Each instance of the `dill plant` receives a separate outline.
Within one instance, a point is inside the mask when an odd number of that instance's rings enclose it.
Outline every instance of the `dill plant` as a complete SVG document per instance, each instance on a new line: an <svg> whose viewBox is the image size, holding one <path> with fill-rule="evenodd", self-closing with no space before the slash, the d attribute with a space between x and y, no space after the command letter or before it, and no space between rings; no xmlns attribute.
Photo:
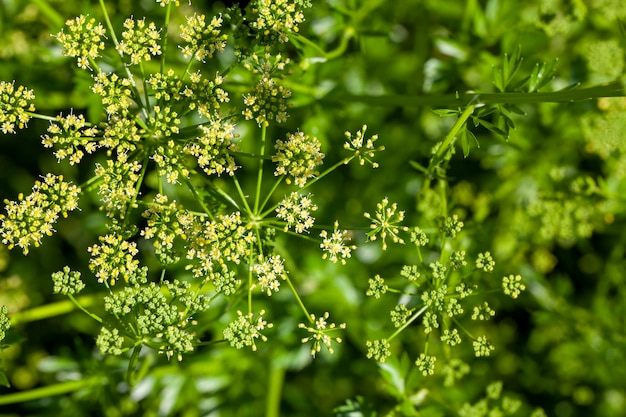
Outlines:
<svg viewBox="0 0 626 417"><path fill-rule="evenodd" d="M288 62L279 51L304 18L303 10L311 6L309 2L265 4L249 9L257 19L251 22L252 33L242 33L250 28L237 21L237 8L211 18L194 12L179 28L181 44L177 46L187 64L178 72L168 66L166 50L173 46L168 38L168 18L179 2L161 2L166 14L164 26L131 17L125 20L119 39L111 24L105 5L101 3L106 25L84 15L68 20L56 38L63 48L63 54L76 60L76 65L92 77L92 92L100 97L107 118L96 124L72 113L51 118L34 112L32 90L3 81L3 133L14 133L34 116L51 121L41 143L52 150L59 163L82 164L85 156L102 150L106 155L105 163L95 162L94 175L81 188L51 174L33 187L33 193L14 202L6 201L8 213L1 218L2 241L11 249L18 246L26 255L32 245L40 246L44 236L52 234L58 215L78 208L78 195L95 190L110 222L109 231L88 248L90 272L112 293L104 302L110 318L93 317L104 324L96 342L102 353L118 354L145 346L179 357L200 342L186 327L195 325L190 316L207 311L210 299L221 293L246 294L246 314L237 309L237 316L222 334L234 347L255 346L254 339L267 340L256 331L272 325L255 316L254 297L259 292L268 296L279 291L280 281L290 280L280 256L266 237L277 232L307 235L316 220L308 214L316 208L310 194L299 193L341 165L360 157L360 144L348 149L353 153L322 173L317 170L324 158L319 140L301 131L287 134L287 140L276 139L273 146L267 127L286 121L290 90L282 84ZM349 238L336 221L331 233L321 230L319 247L332 262L345 261L353 247L345 243ZM239 70L248 71L256 83L243 97L243 108L230 104L230 95L224 88L226 74ZM140 266L136 238L149 240L163 266L158 284L151 281L146 266ZM246 35L260 41L260 45L231 45L232 64L221 72L207 73L203 64L226 52L227 43ZM66 268L55 275L55 293L76 294L83 288L79 274ZM246 192L236 176L241 166L236 159L248 157L257 161L257 181L254 190ZM312 355L319 351L319 335L325 334L327 313L320 320L308 312L293 285L289 283L296 301L301 307L310 330L316 334ZM235 130L238 120L255 120L259 134L250 138L255 155L238 151L244 139ZM183 188L195 198L198 211L170 201L166 191L169 186ZM187 282L168 276L167 267L181 262L199 282L194 293ZM272 162L276 164L274 186L266 190L262 179ZM215 185L215 178L230 177L231 187L228 192ZM139 229L131 222L137 211L147 220L147 227ZM284 200L276 199L282 184L296 186ZM222 200L199 195L199 189L209 186ZM154 170L158 184L151 189L143 182ZM155 72L147 69L151 60L161 60ZM169 291L173 299L159 297L159 291ZM322 342L331 351L329 338ZM114 71L102 69L113 63ZM171 304L178 299L182 308Z"/></svg>
<svg viewBox="0 0 626 417"><path fill-rule="evenodd" d="M260 355L280 344L279 327L295 333L310 358L331 357L347 338L359 346L360 354L374 363L393 401L383 409L390 415L427 415L447 400L428 393L471 386L471 379L500 348L495 324L505 297L515 301L524 297L528 282L493 246L478 247L472 239L481 222L462 209L460 187L450 178L460 150L465 158L482 146L481 129L504 141L510 138L523 104L624 95L618 83L545 92L554 77L555 62L539 63L523 77L520 47L502 58L491 74L495 93L468 92L451 96L435 95L422 104L413 96L330 95L327 101L406 106L428 104L438 116L455 118L422 159L409 161L421 180L415 209L402 209L393 197L365 198L358 206L370 209L347 223L341 213L327 213L331 204L315 196L345 169L368 169L372 178L385 170L385 134L369 132L367 123L347 127L343 138L321 138L308 131L311 124L288 130L298 84L311 60L305 57L312 49L321 63L345 53L353 28L347 25L336 51L324 52L300 32L312 1L255 1L208 16L180 2L159 0L162 11L159 22L130 16L116 29L104 1L99 3L103 21L85 14L70 18L54 37L90 82L90 93L99 98L100 114L92 119L73 110L53 116L36 113L34 90L10 82L0 81L0 130L9 137L37 118L50 123L40 140L62 167L87 166L94 175L85 180L47 173L34 183L30 194L6 200L4 214L0 214L0 236L5 247L27 255L54 233L59 220L81 208L81 199L93 198L106 219L105 230L87 247L89 275L67 266L52 274L53 293L64 295L100 327L94 341L100 355L117 358L125 367L125 382L132 387L150 380L150 351L183 363L197 352L248 349ZM384 318L364 317L362 323L352 323L330 308L314 312L308 305L307 279L299 269L298 251L305 248L338 272L360 261L360 244L391 260L383 270L355 278L373 312L385 311ZM598 226L591 219L607 208L540 198L531 203L524 220L540 222L538 239L555 239L566 245L591 235ZM544 414L543 410L505 393L502 381L487 381L484 397L475 402L466 399L439 408L461 416ZM614 196L603 183L581 176L572 184L574 194L609 199ZM367 402L360 397L334 409L337 415L364 410ZM279 389L273 386L268 395L266 415L278 415ZM7 308L0 310L0 344L9 328ZM61 385L55 393L76 391L77 384ZM593 142L589 147L598 153L614 151ZM587 131L599 128L592 119L584 121ZM550 253L545 250L543 266L549 270ZM288 343L281 349L302 350L298 345ZM28 393L23 401L47 394ZM171 17L186 13L175 26ZM303 246L291 246L292 239L302 240ZM404 253L401 262L392 254ZM350 14L338 6L337 14Z"/></svg>

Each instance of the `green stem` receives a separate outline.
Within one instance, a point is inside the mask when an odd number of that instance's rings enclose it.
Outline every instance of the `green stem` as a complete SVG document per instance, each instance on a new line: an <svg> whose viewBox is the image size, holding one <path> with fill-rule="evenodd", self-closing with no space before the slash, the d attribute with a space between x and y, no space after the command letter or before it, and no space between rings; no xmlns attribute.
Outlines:
<svg viewBox="0 0 626 417"><path fill-rule="evenodd" d="M267 194L264 200L261 204L258 211L262 211L265 207L270 198L283 180L284 176L280 176L275 183L271 189ZM267 210L260 214L260 217L263 218L266 216L276 208L276 206L275 206Z"/></svg>
<svg viewBox="0 0 626 417"><path fill-rule="evenodd" d="M100 317L95 314L90 312L80 303L78 301L72 294L68 294L68 298L72 301L72 303L89 316L100 323L104 322L103 321Z"/></svg>
<svg viewBox="0 0 626 417"><path fill-rule="evenodd" d="M339 96L331 96L326 100L336 102L357 102L366 104L393 107L463 107L470 103L476 105L501 104L526 104L550 102L568 102L593 99L604 97L624 97L626 93L620 81L586 88L577 88L563 91L526 93L470 93L426 96L390 95L384 95L376 96L343 94Z"/></svg>
<svg viewBox="0 0 626 417"><path fill-rule="evenodd" d="M321 47L304 36L298 33L290 33L289 37L308 46L314 50L318 54L322 57L326 58L327 54L328 53L321 48Z"/></svg>
<svg viewBox="0 0 626 417"><path fill-rule="evenodd" d="M102 294L96 294L98 293L81 296L76 298L76 304L70 299L41 306L15 313L10 316L12 325L13 325L41 320L69 313L75 310L77 306L85 308L95 305L102 300Z"/></svg>
<svg viewBox="0 0 626 417"><path fill-rule="evenodd" d="M433 168L433 164L437 163L443 156L452 144L456 137L458 133L465 124L470 116L473 112L475 105L469 105L463 112L459 117L453 126L450 131L446 136L440 146L437 152L431 160L431 166L428 168Z"/></svg>
<svg viewBox="0 0 626 417"><path fill-rule="evenodd" d="M136 381L134 377L135 377L135 370L136 366L142 346L140 343L134 346L129 362L126 374L126 382L132 387Z"/></svg>
<svg viewBox="0 0 626 417"><path fill-rule="evenodd" d="M346 51L348 44L349 40L355 36L355 31L352 27L348 27L343 33L342 37L338 46L333 50L326 53L325 56L327 60L331 60L340 56Z"/></svg>
<svg viewBox="0 0 626 417"><path fill-rule="evenodd" d="M120 56L123 64L123 56L119 52L118 48L119 42L117 38L109 16L105 5L103 0L98 0L101 7L107 27L116 50ZM143 114L146 119L148 118L147 110L145 106L141 105L141 96L137 88L134 77L130 70L129 66L122 64L127 77L131 83L135 93L136 97L139 102Z"/></svg>
<svg viewBox="0 0 626 417"><path fill-rule="evenodd" d="M314 320L312 319L310 314L304 305L298 293L290 279L287 274L283 274L282 276L288 284L298 303L300 307L306 316L308 321L313 325L314 325Z"/></svg>
<svg viewBox="0 0 626 417"><path fill-rule="evenodd" d="M184 71L182 75L180 76L181 80L185 80L194 61L194 57L192 55L189 60ZM195 125L194 127L196 127Z"/></svg>
<svg viewBox="0 0 626 417"><path fill-rule="evenodd" d="M275 225L278 229L279 227L283 234L284 233L295 237L301 239L311 242L315 243L319 243L318 239L311 236L300 233L296 233L295 231L288 230L284 230L285 223L283 221L282 224L278 222L269 222L265 224ZM331 226L327 226L326 229L331 228L333 227Z"/></svg>
<svg viewBox="0 0 626 417"><path fill-rule="evenodd" d="M421 309L414 314L403 326L399 328L388 338L387 337L387 341L391 341L394 338L420 316L428 309L428 306L424 305Z"/></svg>
<svg viewBox="0 0 626 417"><path fill-rule="evenodd" d="M337 47L333 50L327 52L322 49L316 44L307 38L302 35L298 33L291 33L289 36L299 42L306 45L311 48L325 60L330 60L336 58L340 56L346 51L348 44L349 40L354 37L355 33L354 29L348 26L344 31Z"/></svg>
<svg viewBox="0 0 626 417"><path fill-rule="evenodd" d="M355 156L356 155L352 155L352 156L346 158L336 163L321 174L309 181L302 187L301 186L300 191L302 191L308 188L329 174L340 166L348 164Z"/></svg>
<svg viewBox="0 0 626 417"><path fill-rule="evenodd" d="M38 119L50 121L54 122L58 122L58 121L57 117L43 115L41 114L30 112L26 112L26 113L29 117ZM86 123L86 125L91 126L91 124Z"/></svg>
<svg viewBox="0 0 626 417"><path fill-rule="evenodd" d="M268 377L268 385L266 409L265 416L268 417L276 417L280 416L280 405L282 390L285 374L284 368L274 362L270 363L270 371Z"/></svg>
<svg viewBox="0 0 626 417"><path fill-rule="evenodd" d="M167 3L166 11L163 32L163 38L161 48L161 53L160 74L164 74L166 51L167 51L168 29L171 14L172 2Z"/></svg>
<svg viewBox="0 0 626 417"><path fill-rule="evenodd" d="M205 204L195 188L192 184L191 181L184 176L182 176L183 180L196 199L197 201L205 212L209 217L211 220L215 220L211 212Z"/></svg>
<svg viewBox="0 0 626 417"><path fill-rule="evenodd" d="M417 251L420 264L422 264L424 263L422 253L420 247L421 246L416 246Z"/></svg>
<svg viewBox="0 0 626 417"><path fill-rule="evenodd" d="M137 198L146 173L148 164L147 159L143 165L140 175L135 186L135 191L128 206L124 216L125 221L128 222L130 213L136 204Z"/></svg>
<svg viewBox="0 0 626 417"><path fill-rule="evenodd" d="M53 24L55 26L59 28L63 26L65 20L62 15L57 12L46 0L31 0L31 2L35 4L40 10Z"/></svg>
<svg viewBox="0 0 626 417"><path fill-rule="evenodd" d="M100 385L104 384L106 380L102 377L93 377L74 381L64 382L44 387L32 389L27 391L8 394L0 396L0 405L12 404L47 398L56 395L66 394L94 385Z"/></svg>
<svg viewBox="0 0 626 417"><path fill-rule="evenodd" d="M252 279L252 266L254 263L253 257L254 255L254 247L253 249L254 244L252 241L250 244L250 251L248 265L248 291L247 295L248 309L248 314L252 314L252 288L253 284Z"/></svg>
<svg viewBox="0 0 626 417"><path fill-rule="evenodd" d="M257 182L254 205L254 214L258 216L260 203L263 172L265 150L266 144L267 128L264 124L262 127L261 138L260 156L261 156L258 167Z"/></svg>
<svg viewBox="0 0 626 417"><path fill-rule="evenodd" d="M88 60L91 66L92 66L96 73L98 73L98 74L102 72L99 66L93 57L88 57Z"/></svg>
<svg viewBox="0 0 626 417"><path fill-rule="evenodd" d="M465 328L465 327L461 325L459 321L454 318L453 319L454 323L466 334L473 340L477 339Z"/></svg>
<svg viewBox="0 0 626 417"><path fill-rule="evenodd" d="M235 174L234 176L233 174L232 178L238 193L249 215L253 214L252 213L252 210L251 210L245 195L243 192L242 188Z"/></svg>
<svg viewBox="0 0 626 417"><path fill-rule="evenodd" d="M142 60L139 64L139 66L141 74L141 79L144 97L146 109L150 112L150 106L149 91L147 82L147 78L145 74L144 65Z"/></svg>

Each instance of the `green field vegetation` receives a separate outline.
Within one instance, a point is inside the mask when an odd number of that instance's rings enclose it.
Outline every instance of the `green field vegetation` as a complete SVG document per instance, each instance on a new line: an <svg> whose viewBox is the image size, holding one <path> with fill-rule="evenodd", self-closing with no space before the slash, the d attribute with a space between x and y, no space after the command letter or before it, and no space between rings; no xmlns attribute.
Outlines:
<svg viewBox="0 0 626 417"><path fill-rule="evenodd" d="M0 416L268 416L573 417L626 415L626 232L626 95L625 91L626 3L615 0L405 0L255 0L235 3L162 0L11 0L0 2L0 398Z"/></svg>

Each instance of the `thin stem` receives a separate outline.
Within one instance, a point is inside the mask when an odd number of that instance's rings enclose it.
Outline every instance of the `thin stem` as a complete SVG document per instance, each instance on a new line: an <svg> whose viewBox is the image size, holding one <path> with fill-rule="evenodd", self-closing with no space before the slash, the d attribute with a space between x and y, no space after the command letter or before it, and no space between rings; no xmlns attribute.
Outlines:
<svg viewBox="0 0 626 417"><path fill-rule="evenodd" d="M338 46L334 50L330 51L325 54L326 59L330 60L338 57L342 55L346 51L348 44L349 40L355 36L355 31L352 27L348 27L343 33L342 37Z"/></svg>
<svg viewBox="0 0 626 417"><path fill-rule="evenodd" d="M48 116L36 113L30 112L26 112L27 115L32 118L40 119L54 122L58 122L58 120L56 116ZM86 124L87 126L91 126L91 124L87 123Z"/></svg>
<svg viewBox="0 0 626 417"><path fill-rule="evenodd" d="M431 166L428 168L432 168L434 163L438 162L449 148L452 144L456 137L458 133L465 124L472 113L476 105L469 105L463 112L459 117L449 132L444 139L436 153L431 160Z"/></svg>
<svg viewBox="0 0 626 417"><path fill-rule="evenodd" d="M78 380L65 382L33 389L27 391L8 394L0 396L0 405L12 404L19 403L46 398L56 395L66 394L94 385L102 385L106 380L101 377L97 376Z"/></svg>
<svg viewBox="0 0 626 417"><path fill-rule="evenodd" d="M146 161L143 165L140 175L135 186L135 191L126 211L124 218L128 221L129 216L132 209L135 205L137 200L137 196L139 195L140 188L143 182L144 177L147 170L148 163Z"/></svg>
<svg viewBox="0 0 626 417"><path fill-rule="evenodd" d="M472 339L474 340L476 339L465 327L461 325L459 321L455 319L453 319L454 323L466 334Z"/></svg>
<svg viewBox="0 0 626 417"><path fill-rule="evenodd" d="M65 20L62 15L57 12L46 0L31 0L31 2L35 4L46 17L51 21L54 26L58 27L62 27Z"/></svg>
<svg viewBox="0 0 626 417"><path fill-rule="evenodd" d="M390 341L394 338L420 316L428 309L428 305L424 305L421 309L414 314L403 326L399 328L388 338L387 337L387 341Z"/></svg>
<svg viewBox="0 0 626 417"><path fill-rule="evenodd" d="M422 264L424 263L423 258L423 256L420 248L421 247L416 245L416 247L420 264Z"/></svg>
<svg viewBox="0 0 626 417"><path fill-rule="evenodd" d="M271 189L267 194L264 200L261 204L258 211L262 211L265 207L270 198L278 187L284 178L284 176L280 176L275 183ZM277 207L273 207L268 210L260 214L260 217L263 218L275 209Z"/></svg>
<svg viewBox="0 0 626 417"><path fill-rule="evenodd" d="M181 80L185 80L185 79L189 73L189 71L194 61L194 59L193 55L192 55L188 62L184 71L182 75L181 76Z"/></svg>
<svg viewBox="0 0 626 417"><path fill-rule="evenodd" d="M208 208L204 203L203 199L200 196L195 188L190 181L190 180L183 176L183 179L185 183L192 193L202 208L212 221L214 218L211 212Z"/></svg>
<svg viewBox="0 0 626 417"><path fill-rule="evenodd" d="M447 196L447 187L448 181L444 180L439 180L439 187L441 191L442 211L442 215L444 218L448 217Z"/></svg>
<svg viewBox="0 0 626 417"><path fill-rule="evenodd" d="M12 325L16 325L18 323L26 323L45 319L69 313L75 310L78 305L70 300L65 300L53 303L52 303L15 313L10 316ZM75 298L77 303L85 308L95 305L102 300L102 294L89 294Z"/></svg>
<svg viewBox="0 0 626 417"><path fill-rule="evenodd" d="M300 192L306 189L314 184L336 169L340 166L348 164L355 156L353 155L338 162L326 170L321 174L306 183L303 187L300 188Z"/></svg>
<svg viewBox="0 0 626 417"><path fill-rule="evenodd" d="M373 105L378 105L390 107L463 107L470 103L476 105L501 104L526 104L550 102L569 102L607 97L624 97L626 93L620 81L586 88L577 88L563 91L549 92L519 93L470 93L426 96L390 95L383 95L377 96L344 94L327 97L327 101L338 102L356 102Z"/></svg>
<svg viewBox="0 0 626 417"><path fill-rule="evenodd" d="M268 377L268 385L266 409L265 416L268 417L278 417L280 414L280 404L283 384L285 375L285 369L273 361L270 365L270 371Z"/></svg>
<svg viewBox="0 0 626 417"><path fill-rule="evenodd" d="M99 3L103 12L106 24L110 34L116 50L120 56L123 64L123 57L119 51L118 47L119 43L117 38L109 16L105 5L103 0L99 0ZM125 65L122 65L131 84L135 92L137 100L141 103L141 95L140 95L135 82L134 77L130 70L129 66ZM147 118L148 116L145 106L141 105L140 106L145 117Z"/></svg>
<svg viewBox="0 0 626 417"><path fill-rule="evenodd" d="M292 33L288 36L291 38L306 45L314 50L318 54L322 57L325 58L327 57L327 52L322 49L319 45L302 35L298 33Z"/></svg>
<svg viewBox="0 0 626 417"><path fill-rule="evenodd" d="M149 95L148 91L147 78L145 74L143 62L142 60L139 64L140 70L142 76L141 78L144 96L145 104L147 111L150 111L150 102Z"/></svg>
<svg viewBox="0 0 626 417"><path fill-rule="evenodd" d="M160 74L164 74L165 63L167 47L168 43L168 28L170 20L171 11L172 5L172 1L167 4L163 32L163 36L161 48L161 53Z"/></svg>
<svg viewBox="0 0 626 417"><path fill-rule="evenodd" d="M250 241L250 251L248 265L248 291L247 295L248 309L248 314L252 314L252 290L253 286L252 279L252 270L254 250L254 243Z"/></svg>
<svg viewBox="0 0 626 417"><path fill-rule="evenodd" d="M234 207L239 211L241 211L240 207L237 203L231 196L231 195L223 190L219 187L213 184L214 186L214 190L231 205Z"/></svg>
<svg viewBox="0 0 626 417"><path fill-rule="evenodd" d="M103 321L100 317L95 314L90 312L78 302L78 301L72 294L68 294L68 298L81 310L89 316L100 323L104 322Z"/></svg>
<svg viewBox="0 0 626 417"><path fill-rule="evenodd" d="M249 214L252 214L252 210L251 210L246 198L246 197L236 176L237 175L233 175L232 178L238 193L246 209Z"/></svg>
<svg viewBox="0 0 626 417"><path fill-rule="evenodd" d="M346 51L348 44L349 40L355 36L355 30L351 27L347 27L344 31L340 40L340 42L335 49L327 52L320 48L318 45L299 33L291 33L290 37L303 44L311 48L325 60L330 60L336 58L340 56Z"/></svg>
<svg viewBox="0 0 626 417"><path fill-rule="evenodd" d="M135 373L134 371L141 351L142 345L138 344L134 346L129 362L126 374L126 382L131 386L133 386L135 381L134 375Z"/></svg>
<svg viewBox="0 0 626 417"><path fill-rule="evenodd" d="M260 154L261 158L258 166L257 181L255 197L254 206L254 215L258 214L260 202L263 172L264 162L265 149L266 145L267 127L264 125L262 126L261 137Z"/></svg>
<svg viewBox="0 0 626 417"><path fill-rule="evenodd" d="M161 176L159 175L157 175L158 189L159 194L164 195L163 185L163 181Z"/></svg>
<svg viewBox="0 0 626 417"><path fill-rule="evenodd" d="M98 64L97 63L94 58L90 57L88 57L88 60L91 66L93 66L94 70L98 73L100 73L102 72Z"/></svg>
<svg viewBox="0 0 626 417"><path fill-rule="evenodd" d="M284 221L282 224L277 222L269 222L265 224L272 224L278 227L280 227L282 232L300 239L306 240L315 243L319 243L319 240L309 235L306 235L301 233L297 233L294 231L288 229L284 231L284 225L285 227Z"/></svg>
<svg viewBox="0 0 626 417"><path fill-rule="evenodd" d="M312 319L310 314L303 303L301 299L289 277L287 274L283 274L282 276L288 284L298 303L300 307L306 316L308 321L313 325L315 324L313 319Z"/></svg>

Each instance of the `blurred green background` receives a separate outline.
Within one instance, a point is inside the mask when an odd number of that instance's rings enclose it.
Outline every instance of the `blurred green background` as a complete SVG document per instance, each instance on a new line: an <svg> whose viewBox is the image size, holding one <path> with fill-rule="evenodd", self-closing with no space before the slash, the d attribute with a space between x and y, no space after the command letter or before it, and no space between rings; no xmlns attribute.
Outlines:
<svg viewBox="0 0 626 417"><path fill-rule="evenodd" d="M626 169L626 99L616 98L575 102L525 105L508 142L480 128L474 130L481 146L464 159L460 151L453 157L450 173L451 207L467 223L464 244L470 254L491 250L497 262L494 277L521 273L529 290L515 302L497 299L498 314L489 332L497 349L490 358L474 361L472 373L454 389L443 389L440 378L421 379L417 386L428 389L432 399L421 415L457 415L451 410L437 412L435 408L450 401L477 402L489 381L502 380L506 391L525 401L524 412L541 405L550 417L626 415L625 264L624 204ZM387 150L377 157L381 167L374 171L354 165L340 169L329 183L319 182L312 191L320 205L319 221L330 225L335 218L346 228L366 225L363 215L386 195L406 211L408 226L429 224L434 214L428 202L416 197L425 179L408 162L427 163L432 147L445 136L454 120L439 118L429 106L373 106L339 99L344 95L406 94L419 96L494 91L492 67L521 44L524 73L530 73L535 63L558 59L554 89L578 83L585 87L622 79L624 72L624 37L619 25L626 16L626 2L606 0L536 1L506 0L430 1L328 0L314 3L300 32L328 52L339 47L346 32L354 33L341 55L320 63L306 47L291 52L301 66L292 82L294 107L285 126L269 129L275 139L298 128L321 139L328 161L340 160L344 130L355 131L367 123L369 133L378 133ZM289 248L292 273L300 279L301 294L311 311L331 311L334 320L349 324L335 356L321 355L313 363L294 331L300 313L286 292L278 295L282 311L274 306L275 334L256 352L226 348L201 349L178 364L147 352L141 360L149 374L134 388L123 383L126 358L101 357L93 347L98 328L80 311L47 319L14 325L14 337L21 340L1 353L12 388L0 387L0 395L85 377L86 386L76 392L0 408L1 416L79 416L258 416L264 412L270 385L282 383L281 416L322 416L359 395L381 415L395 404L376 363L365 358L365 341L389 326L388 311L397 302L366 299L367 279L416 261L407 247L395 246L382 255L375 245L363 245L346 268L322 261L314 245L287 238L279 243ZM0 79L35 89L37 110L42 113L97 112L99 103L90 97L87 82L49 34L58 32L65 19L83 13L100 18L97 1L38 1L4 0L0 4ZM52 295L50 274L67 264L88 274L86 246L92 245L101 227L101 217L84 209L57 224L58 233L26 257L0 246L0 302L13 313L64 300ZM39 174L53 171L85 181L91 170L60 165L39 143L48 123L32 119L27 130L0 138L0 199L15 199L18 193L28 191ZM130 15L161 21L163 10L155 1L105 1L116 28ZM181 24L184 14L199 9L209 15L219 13L223 3L194 1L191 7L184 2L172 25ZM421 348L404 343L407 356L414 359ZM226 323L218 323L209 332L218 332Z"/></svg>

